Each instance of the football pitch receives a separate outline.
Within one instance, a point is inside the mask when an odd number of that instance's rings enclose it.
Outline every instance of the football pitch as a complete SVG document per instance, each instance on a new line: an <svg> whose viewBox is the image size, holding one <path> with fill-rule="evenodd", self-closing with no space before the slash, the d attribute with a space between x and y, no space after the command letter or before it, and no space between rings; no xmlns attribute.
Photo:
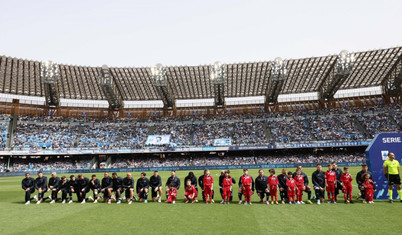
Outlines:
<svg viewBox="0 0 402 235"><path fill-rule="evenodd" d="M343 194L341 193L337 204L325 204L317 205L314 200L314 205L268 205L258 203L259 199L255 193L252 197L253 205L238 205L237 184L233 188L233 203L226 205L220 204L221 199L218 183L219 171L213 170L215 197L215 204L207 205L201 202L193 204L185 204L183 198L184 191L183 180L189 171L178 171L177 176L182 180L176 204L154 203L149 195L147 204L136 202L130 205L124 202L118 206L115 202L110 205L102 202L95 204L90 202L82 205L78 203L68 204L55 203L49 205L49 200L39 205L24 205L24 193L21 187L21 181L23 177L12 177L0 178L0 234L149 234L287 234L291 233L310 234L401 234L402 204L398 200L393 204L386 202L377 202L373 205L363 204L361 200L353 205L343 203ZM231 170L231 175L237 181L242 173L242 170ZM304 168L303 170L309 177L311 187L311 175L315 168ZM164 185L171 172L160 172ZM351 167L350 171L354 178L361 167ZM258 174L258 169L250 169L249 173L255 178ZM354 180L353 190L354 200L358 190ZM140 172L134 172L133 177L135 181L139 178ZM193 171L198 178L202 171ZM103 173L96 173L99 179L103 178ZM147 172L147 178L151 176L152 172ZM120 177L125 177L125 173L119 173ZM89 179L91 174L85 174ZM277 174L281 170L276 168Z"/></svg>

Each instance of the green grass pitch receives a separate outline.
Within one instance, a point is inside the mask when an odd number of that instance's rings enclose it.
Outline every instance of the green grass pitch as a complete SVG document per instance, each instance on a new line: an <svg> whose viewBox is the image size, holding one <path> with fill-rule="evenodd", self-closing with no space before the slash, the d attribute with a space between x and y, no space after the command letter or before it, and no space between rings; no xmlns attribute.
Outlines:
<svg viewBox="0 0 402 235"><path fill-rule="evenodd" d="M135 202L130 206L124 202L120 205L100 203L96 204L90 203L82 205L78 203L68 204L57 203L52 205L47 202L40 205L24 205L24 193L21 187L21 181L23 177L16 177L0 178L0 234L147 234L288 234L292 233L307 234L399 234L402 220L402 203L398 202L391 204L384 202L377 202L373 205L363 204L361 201L352 205L343 204L343 193L338 204L307 205L267 205L258 203L257 194L252 195L253 205L238 205L237 185L234 186L234 202L228 206L220 204L221 199L218 186L219 171L211 171L215 181L215 204L209 205L200 202L195 204L185 204L183 198L183 180L188 172L178 171L177 175L182 181L182 186L179 191L179 199L175 205L170 204L150 202L146 204ZM231 170L233 176L237 181L242 172L241 170ZM310 177L310 187L313 168L306 168L302 170ZM164 184L170 172L160 172ZM250 173L253 177L257 177L257 169L250 169ZM351 168L351 172L354 177L360 168ZM136 180L139 176L139 171L132 174ZM357 187L354 183L353 194L357 195ZM203 172L194 171L197 177ZM102 177L103 173L97 173L98 178ZM147 172L147 177L153 173ZM124 172L120 176L125 177Z"/></svg>

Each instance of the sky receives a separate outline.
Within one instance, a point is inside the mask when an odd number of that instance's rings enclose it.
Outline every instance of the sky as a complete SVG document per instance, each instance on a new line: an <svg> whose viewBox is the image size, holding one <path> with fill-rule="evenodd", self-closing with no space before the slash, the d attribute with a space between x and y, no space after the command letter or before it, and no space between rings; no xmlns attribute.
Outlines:
<svg viewBox="0 0 402 235"><path fill-rule="evenodd" d="M289 1L283 0L249 0L245 1L233 0L133 0L129 1L117 0L110 1L74 0L63 1L57 0L0 0L0 55L41 61L50 60L62 64L96 66L106 64L110 66L135 67L153 66L158 63L169 66L213 64L216 60L225 63L235 63L273 60L275 57L290 58L300 58L338 54L341 50L360 51L400 46L402 42L401 18L402 0L381 1L367 0L363 1L351 0L324 1L300 0Z"/></svg>

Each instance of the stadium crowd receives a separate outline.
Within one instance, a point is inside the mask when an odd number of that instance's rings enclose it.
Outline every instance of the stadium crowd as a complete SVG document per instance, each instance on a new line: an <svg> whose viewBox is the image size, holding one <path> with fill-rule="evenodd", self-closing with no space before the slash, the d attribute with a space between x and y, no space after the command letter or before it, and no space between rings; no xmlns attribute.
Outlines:
<svg viewBox="0 0 402 235"><path fill-rule="evenodd" d="M175 146L213 146L215 139L230 139L232 145L240 146L249 145L262 145L280 143L302 143L316 141L354 141L371 139L376 133L401 131L401 109L399 105L391 106L375 106L367 108L360 108L299 111L295 112L243 114L228 114L216 116L209 116L171 117L166 118L154 117L148 119L132 118L112 118L98 119L82 117L78 118L21 116L14 134L12 149L59 149L82 148L106 149L127 148L135 149L143 148L148 135L171 135L171 143ZM7 126L0 125L1 139L4 147L7 136Z"/></svg>
<svg viewBox="0 0 402 235"><path fill-rule="evenodd" d="M279 153L267 155L247 156L218 156L214 155L204 156L185 156L161 158L153 156L139 157L119 157L111 166L111 168L131 168L154 167L173 167L196 166L241 165L270 164L315 163L327 163L335 160L339 162L366 162L365 154L361 152L329 152L313 154L302 153L302 154L296 152L291 154L286 154Z"/></svg>
<svg viewBox="0 0 402 235"><path fill-rule="evenodd" d="M90 164L91 160L87 159L83 159L75 158L77 159L61 158L62 159L54 158L45 158L39 157L37 158L12 158L9 170L13 172L40 171L68 170L90 169Z"/></svg>

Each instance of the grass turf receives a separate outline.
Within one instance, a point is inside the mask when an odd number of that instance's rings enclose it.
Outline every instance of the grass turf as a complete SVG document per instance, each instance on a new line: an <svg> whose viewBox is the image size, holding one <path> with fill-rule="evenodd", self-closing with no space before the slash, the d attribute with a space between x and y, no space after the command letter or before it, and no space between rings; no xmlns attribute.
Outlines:
<svg viewBox="0 0 402 235"><path fill-rule="evenodd" d="M337 233L358 234L372 234L376 233L391 234L400 234L400 229L402 203L398 202L391 204L384 202L377 202L373 205L364 204L360 201L352 205L343 205L343 194L340 195L338 204L307 205L267 205L258 203L259 199L255 193L252 197L253 205L237 205L237 183L234 187L234 202L228 206L220 204L221 199L218 184L219 171L211 171L214 178L215 200L215 205L206 205L200 202L195 204L185 204L183 198L183 180L188 172L178 171L177 175L182 181L176 205L150 202L146 204L135 202L130 206L125 203L108 205L104 203L93 204L89 203L82 205L78 203L68 204L49 204L48 201L39 205L24 205L24 193L21 187L22 177L14 177L0 178L0 234L93 234L97 233L106 234L137 234L141 233L150 234L249 234L287 233L312 234L333 234ZM233 176L237 181L241 174L242 170L231 170ZM309 176L311 185L311 175L315 168L306 168L302 170ZM164 184L170 172L160 172ZM354 177L360 168L356 167L349 169ZM257 169L251 169L250 173L253 177L257 177ZM357 187L354 183L353 194L357 195ZM139 173L133 173L135 180L139 177ZM197 177L203 172L194 171ZM147 178L153 173L147 171ZM97 173L99 179L103 173ZM119 173L123 178L126 174ZM90 174L84 175L89 178Z"/></svg>

